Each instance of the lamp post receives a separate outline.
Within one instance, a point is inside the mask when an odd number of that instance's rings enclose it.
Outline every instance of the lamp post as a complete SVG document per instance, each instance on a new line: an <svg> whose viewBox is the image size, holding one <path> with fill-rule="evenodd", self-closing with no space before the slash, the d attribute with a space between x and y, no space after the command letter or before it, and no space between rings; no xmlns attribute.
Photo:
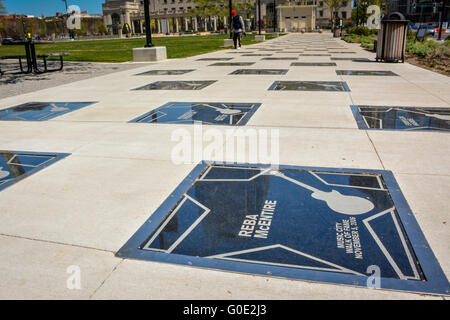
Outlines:
<svg viewBox="0 0 450 320"><path fill-rule="evenodd" d="M155 46L152 42L151 20L150 13L150 0L143 0L144 8L145 19L146 37L146 43L144 47L138 48L133 48L133 61L137 62L158 61L167 59L167 51L166 47L162 46Z"/></svg>
<svg viewBox="0 0 450 320"><path fill-rule="evenodd" d="M261 4L260 0L258 0L258 27L259 35L261 35L261 20L262 22L261 15Z"/></svg>
<svg viewBox="0 0 450 320"><path fill-rule="evenodd" d="M358 27L359 25L359 2L356 2L356 23Z"/></svg>
<svg viewBox="0 0 450 320"><path fill-rule="evenodd" d="M443 24L443 20L446 19L447 19L447 0L443 0L442 4L442 8L440 13L439 30L438 36L438 40L441 40L441 36Z"/></svg>
<svg viewBox="0 0 450 320"><path fill-rule="evenodd" d="M229 0L229 20L230 36L230 40L232 37L232 0Z"/></svg>
<svg viewBox="0 0 450 320"><path fill-rule="evenodd" d="M362 25L364 25L366 16L367 4L366 0L365 2L364 0L362 3L362 10L363 8L362 17Z"/></svg>
<svg viewBox="0 0 450 320"><path fill-rule="evenodd" d="M276 31L277 29L277 19L276 4L276 0L274 0L273 3L274 12L273 23L274 29L274 33L278 31Z"/></svg>
<svg viewBox="0 0 450 320"><path fill-rule="evenodd" d="M152 36L150 18L150 7L149 0L144 0L144 8L145 18L146 38L146 43L145 47L147 48L154 47L154 45L152 43Z"/></svg>

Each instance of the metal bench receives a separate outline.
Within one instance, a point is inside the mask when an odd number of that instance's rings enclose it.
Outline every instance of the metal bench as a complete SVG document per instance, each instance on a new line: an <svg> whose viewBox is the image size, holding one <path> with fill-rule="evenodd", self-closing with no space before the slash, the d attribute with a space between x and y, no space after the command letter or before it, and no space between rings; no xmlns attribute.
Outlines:
<svg viewBox="0 0 450 320"><path fill-rule="evenodd" d="M25 55L15 55L11 56L0 56L0 60L4 60L17 59L19 60L20 72L16 72L18 73L30 73L29 67L28 66L28 70L25 72L23 67L22 60L23 59L27 59L27 56ZM0 65L0 75L3 75L5 72L2 71Z"/></svg>
<svg viewBox="0 0 450 320"><path fill-rule="evenodd" d="M37 55L37 58L43 58L44 62L44 72L48 72L61 71L63 68L63 57L65 56L69 56L69 53L48 53L50 54L45 54ZM55 57L59 57L60 63L60 67L56 69L48 69L47 64L47 59L49 58L53 58Z"/></svg>

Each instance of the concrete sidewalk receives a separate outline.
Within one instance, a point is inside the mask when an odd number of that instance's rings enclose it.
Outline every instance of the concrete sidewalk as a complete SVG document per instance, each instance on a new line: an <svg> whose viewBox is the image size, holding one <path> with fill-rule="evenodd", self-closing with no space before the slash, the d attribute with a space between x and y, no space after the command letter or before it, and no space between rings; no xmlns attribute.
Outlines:
<svg viewBox="0 0 450 320"><path fill-rule="evenodd" d="M128 123L129 121L171 101L255 103L263 104L245 126L256 129L277 128L280 134L280 163L285 165L390 170L394 175L423 232L447 277L450 273L449 227L450 139L447 132L416 132L373 130L359 130L349 105L444 107L450 108L450 78L407 64L386 64L345 60L330 60L330 57L353 57L374 59L374 54L356 45L334 39L328 34L291 34L271 41L246 47L241 50L227 50L184 59L169 60L89 79L7 98L0 100L0 110L32 101L94 101L98 103L45 122L0 121L0 150L72 153L68 157L5 189L0 192L0 299L362 299L441 299L445 297L289 280L202 269L152 262L115 258L115 254L190 172L196 163L174 165L171 159L172 151L178 142L171 140L174 129L182 128L192 133L194 129L189 125ZM278 81L346 81L351 92L268 91L273 82ZM154 82L166 80L217 80L213 84L199 91L165 90L131 90ZM357 76L338 76L334 70L383 70L395 72L399 77ZM241 69L290 69L286 75L230 75L234 70ZM69 290L66 285L68 277L67 268L74 265L81 268L81 290ZM176 76L135 76L150 70L173 70L192 69L196 71ZM198 61L202 58L232 58L229 62L255 62L250 66L208 66L219 61ZM335 62L337 66L291 66L291 62ZM263 60L264 56L247 56L246 53L298 58L298 60ZM336 48L323 51L321 43L326 41ZM223 126L210 126L223 133L227 128ZM327 53L346 51L356 53ZM204 160L223 160L218 157Z"/></svg>

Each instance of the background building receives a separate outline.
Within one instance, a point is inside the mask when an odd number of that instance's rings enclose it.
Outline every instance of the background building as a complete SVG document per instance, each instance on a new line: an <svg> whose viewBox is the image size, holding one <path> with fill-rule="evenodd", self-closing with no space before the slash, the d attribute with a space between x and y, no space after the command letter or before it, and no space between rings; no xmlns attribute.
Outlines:
<svg viewBox="0 0 450 320"><path fill-rule="evenodd" d="M214 17L191 17L188 12L196 8L195 2L188 0L152 0L150 3L151 24L152 32L165 34L192 31L216 31L223 26L224 18ZM105 0L103 7L104 21L110 33L117 34L126 22L130 27L132 33L144 33L144 8L142 0Z"/></svg>
<svg viewBox="0 0 450 320"><path fill-rule="evenodd" d="M325 2L321 0L317 0L316 2L315 0L317 7L317 25L321 27L330 25L331 13L328 7ZM349 0L347 1L343 1L342 5L343 6L337 9L337 16L343 20L351 19L352 9L352 2L353 1Z"/></svg>
<svg viewBox="0 0 450 320"><path fill-rule="evenodd" d="M283 5L277 7L277 13L279 17L278 30L286 32L312 31L316 29L316 5Z"/></svg>
<svg viewBox="0 0 450 320"><path fill-rule="evenodd" d="M276 25L278 31L283 30L293 32L303 30L314 30L316 25L321 26L330 25L330 12L323 0L261 0L261 8L262 26L268 31L273 31ZM189 0L151 0L150 4L151 24L152 32L165 34L172 33L197 31L202 32L208 31L213 32L224 29L227 24L228 13L223 17L194 17L190 14L192 10L197 8L196 3ZM110 34L117 34L122 31L124 25L128 24L131 33L144 33L144 13L143 0L105 0L103 7L104 22ZM248 27L257 29L258 13L257 4L253 12L241 13L246 21ZM352 1L344 1L343 7L338 9L338 16L344 20L351 19Z"/></svg>
<svg viewBox="0 0 450 320"><path fill-rule="evenodd" d="M292 26L309 24L312 25L320 27L331 25L331 13L326 3L321 0L261 0L262 6L262 15L264 19L266 27L273 30L274 24L278 25L278 30L283 29L289 30L289 28L285 26L293 25ZM338 17L346 20L351 18L352 6L352 0L347 1L343 1L343 6L337 9ZM296 10L304 10L300 7L306 7L303 9L310 13L311 8L314 8L315 13L310 15L288 14L283 14L280 16L279 8L283 8L283 12L289 11L288 7L296 7ZM310 23L310 18L302 18L308 20L307 22L302 20L301 16L308 17L314 16L314 22ZM274 8L277 8L277 13L276 18L274 18ZM292 17L300 17L298 21L293 21ZM285 17L289 17L291 20L288 22L285 21Z"/></svg>

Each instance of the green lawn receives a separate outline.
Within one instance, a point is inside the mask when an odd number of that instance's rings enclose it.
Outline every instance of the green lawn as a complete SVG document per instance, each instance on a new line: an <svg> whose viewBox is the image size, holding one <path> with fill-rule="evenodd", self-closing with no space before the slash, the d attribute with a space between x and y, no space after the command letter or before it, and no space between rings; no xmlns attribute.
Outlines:
<svg viewBox="0 0 450 320"><path fill-rule="evenodd" d="M71 55L63 59L66 61L112 62L124 62L132 60L132 48L143 47L145 44L145 39L118 39L116 40L74 41L75 42L58 42L54 44L42 44L35 47L38 54L61 52L67 52ZM167 47L168 58L182 58L206 53L223 49L223 39L230 37L226 35L212 35L210 36L195 36L165 37L153 38L154 45ZM24 46L15 46L5 45L0 47L0 56L24 54ZM248 35L243 41L243 45L257 43L254 39L254 35ZM266 39L271 39L272 35L266 35Z"/></svg>

